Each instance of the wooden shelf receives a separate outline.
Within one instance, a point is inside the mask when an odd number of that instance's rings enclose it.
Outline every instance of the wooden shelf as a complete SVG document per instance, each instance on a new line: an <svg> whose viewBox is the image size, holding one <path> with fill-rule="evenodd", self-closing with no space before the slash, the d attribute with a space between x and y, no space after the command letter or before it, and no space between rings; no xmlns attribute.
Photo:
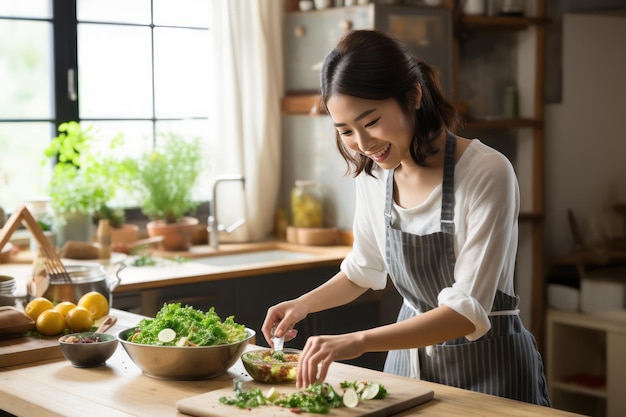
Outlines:
<svg viewBox="0 0 626 417"><path fill-rule="evenodd" d="M459 32L465 32L477 30L485 31L486 30L524 30L533 25L544 25L549 23L549 19L545 18L518 16L463 16L460 21L457 27Z"/></svg>
<svg viewBox="0 0 626 417"><path fill-rule="evenodd" d="M521 118L509 119L503 118L501 119L479 120L469 120L465 121L465 129L485 130L502 129L534 128L542 127L543 121L531 118Z"/></svg>
<svg viewBox="0 0 626 417"><path fill-rule="evenodd" d="M282 98L281 104L281 108L284 114L301 114L318 115L321 113L325 113L322 106L320 94L314 93L297 93L288 95Z"/></svg>
<svg viewBox="0 0 626 417"><path fill-rule="evenodd" d="M522 222L539 222L543 221L544 217L544 215L540 213L525 212L521 212L519 215L519 221Z"/></svg>

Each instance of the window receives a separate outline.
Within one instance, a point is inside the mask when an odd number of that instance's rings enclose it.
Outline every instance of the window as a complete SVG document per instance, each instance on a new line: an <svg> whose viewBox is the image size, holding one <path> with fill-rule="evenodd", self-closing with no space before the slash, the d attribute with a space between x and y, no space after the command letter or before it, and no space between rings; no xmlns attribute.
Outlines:
<svg viewBox="0 0 626 417"><path fill-rule="evenodd" d="M26 2L0 0L0 146L0 206L10 212L25 200L44 193L48 177L46 167L41 165L44 149L56 133L56 126L66 120L76 120L95 126L105 137L112 137L121 132L126 140L127 152L131 154L154 146L161 133L171 131L191 136L199 136L209 147L209 81L212 76L210 57L209 5L206 0L30 0ZM198 195L199 200L207 200L210 187L206 185L206 195ZM117 202L122 206L133 202Z"/></svg>

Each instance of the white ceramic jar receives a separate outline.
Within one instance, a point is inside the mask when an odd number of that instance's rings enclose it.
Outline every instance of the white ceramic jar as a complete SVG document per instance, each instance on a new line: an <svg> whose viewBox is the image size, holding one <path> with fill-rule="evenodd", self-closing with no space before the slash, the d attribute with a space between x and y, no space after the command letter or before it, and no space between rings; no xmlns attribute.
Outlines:
<svg viewBox="0 0 626 417"><path fill-rule="evenodd" d="M466 15L483 15L485 12L485 0L465 0L463 4L463 13Z"/></svg>

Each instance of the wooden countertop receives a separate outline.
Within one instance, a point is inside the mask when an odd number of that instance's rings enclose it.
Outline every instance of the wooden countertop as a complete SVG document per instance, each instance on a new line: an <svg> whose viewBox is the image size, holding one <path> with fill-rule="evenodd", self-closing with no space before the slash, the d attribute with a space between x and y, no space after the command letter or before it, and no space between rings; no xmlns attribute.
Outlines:
<svg viewBox="0 0 626 417"><path fill-rule="evenodd" d="M217 251L209 246L195 246L186 252L167 252L155 250L150 253L153 257L162 258L156 266L133 267L129 266L120 272L121 283L113 292L117 293L159 288L169 286L238 278L255 275L268 274L331 266L339 266L342 260L351 251L351 246L308 246L288 243L280 241L269 241L255 243L221 244ZM194 262L194 259L216 256L238 254L266 250L282 250L310 254L306 259L279 260L228 266L215 266ZM25 251L14 256L11 263L0 264L0 274L10 275L25 283L32 270L32 254ZM78 261L72 260L64 261L67 265L81 263L93 264L99 260ZM108 275L114 275L117 267L105 264ZM169 259L176 257L189 258L189 262L178 263Z"/></svg>
<svg viewBox="0 0 626 417"><path fill-rule="evenodd" d="M105 366L85 369L74 368L64 359L46 361L0 369L0 409L16 415L36 415L40 417L71 416L113 417L118 416L184 416L176 410L176 403L180 400L227 387L232 386L232 378L244 372L240 362L233 366L228 373L215 379L199 381L173 381L150 378L142 374L119 344L117 351ZM440 417L463 415L504 417L509 416L576 416L574 414L520 402L426 382L419 382L435 390L433 400L396 415L403 416L414 415ZM386 374L380 372L338 363L334 363L331 368L336 367L348 372L352 371L367 375L369 380L380 381L384 386ZM111 312L118 317L118 322L110 333L135 325L142 316L118 310ZM233 408L233 415L237 414L238 409Z"/></svg>

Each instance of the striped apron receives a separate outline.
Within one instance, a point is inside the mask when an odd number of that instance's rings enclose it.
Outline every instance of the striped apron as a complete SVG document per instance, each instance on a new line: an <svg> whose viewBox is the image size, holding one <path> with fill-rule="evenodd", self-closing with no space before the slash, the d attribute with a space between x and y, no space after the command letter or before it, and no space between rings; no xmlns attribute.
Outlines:
<svg viewBox="0 0 626 417"><path fill-rule="evenodd" d="M518 315L519 298L497 291L489 318L491 322L491 328L482 338L471 342L463 337L425 348L389 351L385 365L385 372L416 378L470 390L541 405L550 406L542 361L532 334L525 329ZM385 217L386 225L386 259L391 279L404 300L397 321L404 320L437 307L440 290L453 286L455 257L454 250L454 168L456 137L448 131L446 142L444 173L442 189L441 232L420 236L392 228L391 212L393 189L393 171L389 173L386 191Z"/></svg>

